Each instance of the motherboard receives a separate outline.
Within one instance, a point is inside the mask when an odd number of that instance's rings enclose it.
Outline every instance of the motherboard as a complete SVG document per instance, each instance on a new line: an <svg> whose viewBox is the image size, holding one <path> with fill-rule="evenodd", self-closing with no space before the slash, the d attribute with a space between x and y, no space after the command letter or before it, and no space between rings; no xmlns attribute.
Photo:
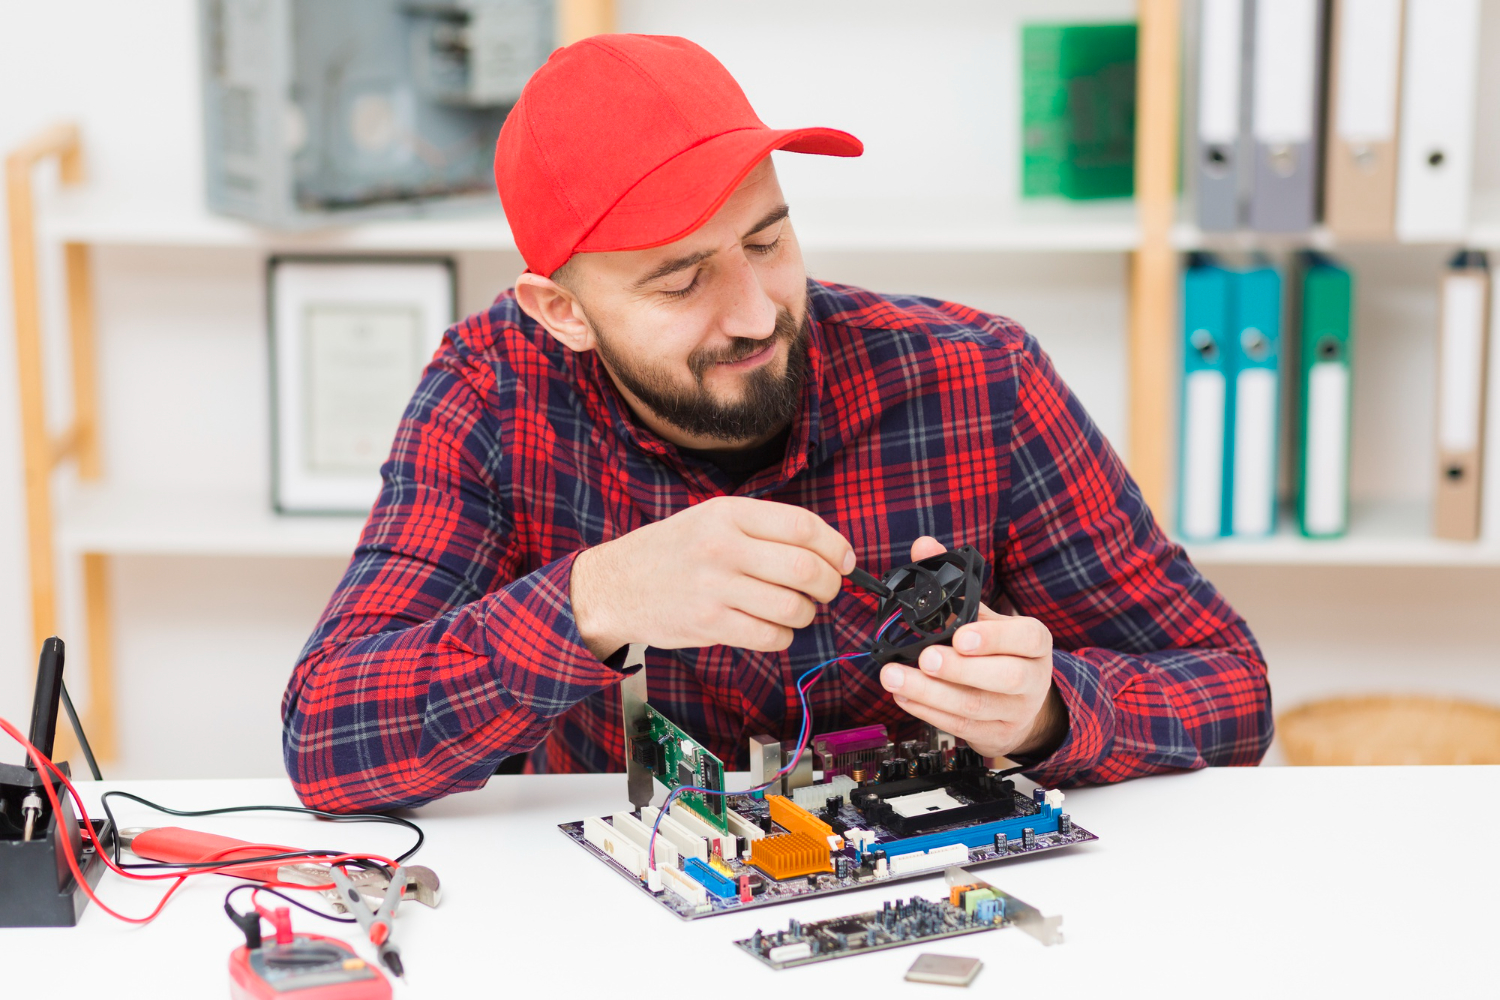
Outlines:
<svg viewBox="0 0 1500 1000"><path fill-rule="evenodd" d="M810 742L823 773L818 781L810 771L779 776L780 746L767 753L767 737L752 737L752 759L776 762L751 778L767 789L729 795L680 792L664 816L651 804L561 825L560 830L664 907L687 920L927 876L950 867L977 864L1048 851L1098 839L1062 810L1063 794L1056 790L1018 791L1007 772L994 770L973 750L937 739L893 743L879 725L815 736ZM666 788L722 789L724 764L647 705L635 710L629 762Z"/></svg>

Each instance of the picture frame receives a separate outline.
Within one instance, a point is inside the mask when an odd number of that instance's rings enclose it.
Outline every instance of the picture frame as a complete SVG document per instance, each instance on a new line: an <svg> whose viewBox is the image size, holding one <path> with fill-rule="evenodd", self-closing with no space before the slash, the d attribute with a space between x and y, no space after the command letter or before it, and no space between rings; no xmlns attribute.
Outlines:
<svg viewBox="0 0 1500 1000"><path fill-rule="evenodd" d="M437 256L399 256L272 255L267 262L267 310L270 363L271 461L271 502L277 514L366 516L381 490L380 467L387 457L400 419L426 365L457 318L456 271L452 258Z"/></svg>

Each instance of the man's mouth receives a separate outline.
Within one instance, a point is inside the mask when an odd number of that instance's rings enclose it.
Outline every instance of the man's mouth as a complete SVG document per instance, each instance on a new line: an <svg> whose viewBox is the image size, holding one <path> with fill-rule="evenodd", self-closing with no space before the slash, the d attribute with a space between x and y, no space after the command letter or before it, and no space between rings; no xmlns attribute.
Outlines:
<svg viewBox="0 0 1500 1000"><path fill-rule="evenodd" d="M764 346L752 354L735 361L716 363L716 367L721 370L740 371L754 368L768 361L775 354L776 339L768 339Z"/></svg>

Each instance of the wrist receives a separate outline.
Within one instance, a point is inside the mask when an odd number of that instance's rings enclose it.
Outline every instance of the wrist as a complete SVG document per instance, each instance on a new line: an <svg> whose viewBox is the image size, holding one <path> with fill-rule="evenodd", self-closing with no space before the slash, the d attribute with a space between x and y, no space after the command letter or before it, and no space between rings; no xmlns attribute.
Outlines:
<svg viewBox="0 0 1500 1000"><path fill-rule="evenodd" d="M610 614L611 604L604 581L608 570L599 564L607 560L607 543L581 551L575 556L570 577L570 599L575 624L585 645L594 656L602 662L628 642L619 634Z"/></svg>
<svg viewBox="0 0 1500 1000"><path fill-rule="evenodd" d="M1065 738L1068 724L1068 712L1056 687L1050 685L1048 692L1034 720L1028 737L1012 751L1019 756L1039 758L1050 756Z"/></svg>

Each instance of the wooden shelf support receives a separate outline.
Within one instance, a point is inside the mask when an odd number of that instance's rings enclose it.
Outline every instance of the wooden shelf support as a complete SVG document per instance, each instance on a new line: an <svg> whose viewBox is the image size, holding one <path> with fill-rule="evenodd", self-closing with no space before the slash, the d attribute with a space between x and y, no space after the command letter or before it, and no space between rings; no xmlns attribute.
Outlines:
<svg viewBox="0 0 1500 1000"><path fill-rule="evenodd" d="M560 0L557 12L558 34L558 46L564 46L593 35L613 33L616 29L614 0Z"/></svg>
<svg viewBox="0 0 1500 1000"><path fill-rule="evenodd" d="M1149 505L1164 524L1169 518L1175 384L1172 375L1175 363L1174 343L1177 258L1170 239L1178 195L1181 0L1139 0L1137 107L1135 174L1141 241L1129 264L1129 408L1127 462Z"/></svg>
<svg viewBox="0 0 1500 1000"><path fill-rule="evenodd" d="M7 155L5 164L14 314L23 452L23 469L32 605L33 649L58 631L55 531L53 521L52 474L68 460L76 461L80 479L97 480L102 474L99 431L93 298L88 246L74 242L63 247L73 388L73 416L65 430L55 435L49 432L46 393L45 358L32 179L37 166L56 156L62 183L70 186L83 181L84 169L79 131L73 123L61 123L43 130ZM99 757L112 760L115 749L105 556L88 552L83 559L83 585L88 632L89 692L85 723Z"/></svg>

